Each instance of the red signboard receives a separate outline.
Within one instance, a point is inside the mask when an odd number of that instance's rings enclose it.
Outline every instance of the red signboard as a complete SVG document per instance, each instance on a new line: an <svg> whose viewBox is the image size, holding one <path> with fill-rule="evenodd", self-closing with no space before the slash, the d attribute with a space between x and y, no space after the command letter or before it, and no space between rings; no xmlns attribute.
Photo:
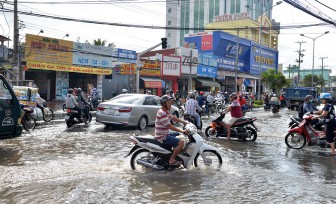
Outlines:
<svg viewBox="0 0 336 204"><path fill-rule="evenodd" d="M211 35L204 35L206 36L202 36L201 46L201 50L212 50L213 48L213 36Z"/></svg>
<svg viewBox="0 0 336 204"><path fill-rule="evenodd" d="M144 81L145 87L146 88L162 88L162 82L160 81Z"/></svg>

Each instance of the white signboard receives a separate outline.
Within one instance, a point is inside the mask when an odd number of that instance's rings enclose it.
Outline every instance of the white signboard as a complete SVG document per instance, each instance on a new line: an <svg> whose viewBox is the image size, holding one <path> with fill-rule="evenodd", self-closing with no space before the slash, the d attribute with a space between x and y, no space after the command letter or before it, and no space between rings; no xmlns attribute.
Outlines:
<svg viewBox="0 0 336 204"><path fill-rule="evenodd" d="M179 56L164 56L163 54L162 58L161 71L161 75L164 76L175 76L180 77L181 75L181 57Z"/></svg>
<svg viewBox="0 0 336 204"><path fill-rule="evenodd" d="M182 70L182 74L188 74L197 75L197 66L199 61L198 50L196 49L187 48L183 47L180 47L176 49L176 54L177 56L181 56ZM191 73L190 70L190 64L191 66Z"/></svg>
<svg viewBox="0 0 336 204"><path fill-rule="evenodd" d="M77 65L88 66L98 67L113 68L112 63L113 59L112 55L114 51L115 48L109 47L99 46L93 45L86 43L82 43L75 42L74 41L73 64Z"/></svg>

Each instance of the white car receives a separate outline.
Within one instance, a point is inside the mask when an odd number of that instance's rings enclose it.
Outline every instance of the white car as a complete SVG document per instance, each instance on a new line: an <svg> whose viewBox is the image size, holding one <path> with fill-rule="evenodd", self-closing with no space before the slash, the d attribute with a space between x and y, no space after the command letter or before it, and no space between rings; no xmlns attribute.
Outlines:
<svg viewBox="0 0 336 204"><path fill-rule="evenodd" d="M145 129L147 126L156 124L155 123L157 111L161 108L160 101L160 97L152 95L140 94L121 94L106 102L100 103L97 109L96 117L96 121L105 124L106 126L113 125L136 126L141 130ZM176 106L172 106L170 113L175 116L179 118L181 115L180 111Z"/></svg>

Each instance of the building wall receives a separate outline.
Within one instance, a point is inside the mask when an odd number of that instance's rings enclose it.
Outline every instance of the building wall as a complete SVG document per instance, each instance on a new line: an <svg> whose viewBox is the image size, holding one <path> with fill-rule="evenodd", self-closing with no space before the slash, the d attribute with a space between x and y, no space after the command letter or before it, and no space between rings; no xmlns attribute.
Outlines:
<svg viewBox="0 0 336 204"><path fill-rule="evenodd" d="M166 30L166 35L168 39L168 48L174 47L178 47L182 45L183 41L184 34L199 32L204 31L196 28L202 28L209 23L211 23L214 17L219 15L239 13L248 12L253 20L257 21L258 18L262 12L261 11L267 10L266 14L271 18L272 16L272 12L270 8L273 4L273 0L266 1L244 0L197 0L193 1L189 0L190 1L179 1L178 3L175 1L167 1L166 6L166 27L195 28L197 29L193 30ZM244 6L246 6L247 5L252 9L248 9Z"/></svg>

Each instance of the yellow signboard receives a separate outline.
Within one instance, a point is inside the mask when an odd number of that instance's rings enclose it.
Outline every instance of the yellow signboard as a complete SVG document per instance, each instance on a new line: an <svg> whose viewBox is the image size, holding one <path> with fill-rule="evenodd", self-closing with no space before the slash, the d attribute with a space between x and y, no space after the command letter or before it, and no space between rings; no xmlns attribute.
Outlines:
<svg viewBox="0 0 336 204"><path fill-rule="evenodd" d="M143 64L141 68L140 69L140 76L159 76L161 75L160 62L158 61L143 61L142 64ZM123 75L135 74L136 72L136 64L121 64L120 67L115 68L119 71L116 72Z"/></svg>
<svg viewBox="0 0 336 204"><path fill-rule="evenodd" d="M45 37L36 35L26 34L26 38L25 59L28 61L37 61L46 63L61 64L70 65L72 64L73 42L69 41L52 38Z"/></svg>
<svg viewBox="0 0 336 204"><path fill-rule="evenodd" d="M112 74L112 70L110 69L98 68L82 67L70 65L57 64L47 63L37 62L31 61L27 61L27 66L31 69L51 70L53 71L72 72L84 73L89 74L97 74L108 75Z"/></svg>

